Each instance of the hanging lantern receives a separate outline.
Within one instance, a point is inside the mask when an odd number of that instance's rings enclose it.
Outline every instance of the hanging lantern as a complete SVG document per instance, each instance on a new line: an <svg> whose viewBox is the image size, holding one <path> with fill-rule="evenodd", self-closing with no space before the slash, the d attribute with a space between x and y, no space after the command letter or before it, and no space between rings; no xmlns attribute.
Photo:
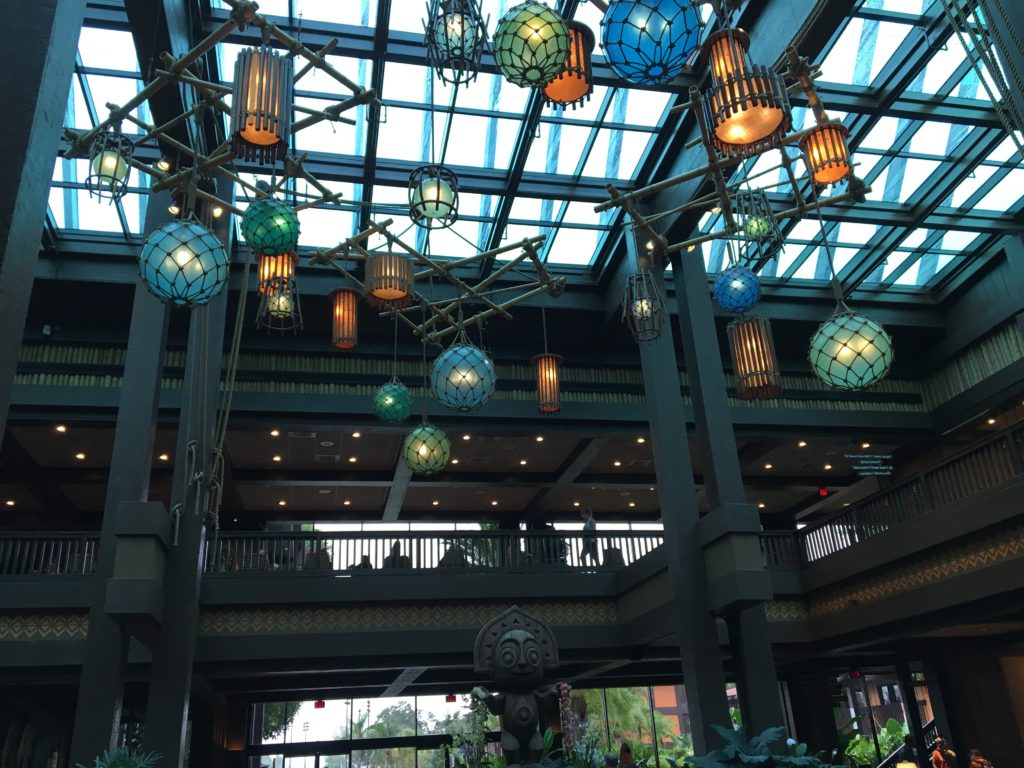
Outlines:
<svg viewBox="0 0 1024 768"><path fill-rule="evenodd" d="M251 202L242 217L241 225L241 233L247 244L255 253L277 255L296 250L300 231L298 216L293 208L280 200L268 197Z"/></svg>
<svg viewBox="0 0 1024 768"><path fill-rule="evenodd" d="M833 388L846 391L864 390L871 387L887 375L893 363L894 353L891 337L880 324L859 313L850 311L843 303L833 316L821 324L811 339L809 351L809 361L814 372L825 384Z"/></svg>
<svg viewBox="0 0 1024 768"><path fill-rule="evenodd" d="M282 56L268 45L241 50L236 60L231 112L232 149L240 159L263 164L272 164L285 157L291 125L293 74L293 59Z"/></svg>
<svg viewBox="0 0 1024 768"><path fill-rule="evenodd" d="M800 142L800 148L815 183L821 185L828 185L837 183L848 178L852 171L847 143L849 130L843 123L829 120L819 124L804 135Z"/></svg>
<svg viewBox="0 0 1024 768"><path fill-rule="evenodd" d="M547 103L565 106L572 105L574 109L588 100L593 90L592 63L592 54L596 41L593 32L586 26L574 21L566 22L569 33L569 52L560 74L545 87L544 92Z"/></svg>
<svg viewBox="0 0 1024 768"><path fill-rule="evenodd" d="M396 423L404 421L408 418L412 411L413 400L410 392L402 382L395 376L390 381L381 386L374 395L374 410L377 418L386 423Z"/></svg>
<svg viewBox="0 0 1024 768"><path fill-rule="evenodd" d="M426 165L418 168L410 175L408 191L410 211L410 215L414 223L423 228L448 228L458 219L458 180L456 174L446 167L439 165Z"/></svg>
<svg viewBox="0 0 1024 768"><path fill-rule="evenodd" d="M569 33L565 22L557 12L539 2L528 1L510 9L498 22L493 40L493 50L496 63L501 72L511 83L524 87L542 88L552 81L562 71L569 53Z"/></svg>
<svg viewBox="0 0 1024 768"><path fill-rule="evenodd" d="M779 146L791 125L790 106L786 89L780 76L768 67L753 65L747 60L750 39L744 31L726 28L712 34L704 44L703 52L710 58L712 84L703 96L703 115L714 147L725 157L749 157Z"/></svg>
<svg viewBox="0 0 1024 768"><path fill-rule="evenodd" d="M407 435L403 444L403 459L415 475L432 475L442 470L446 465L449 459L451 451L450 442L442 430L424 421L421 425Z"/></svg>
<svg viewBox="0 0 1024 768"><path fill-rule="evenodd" d="M268 331L296 332L302 328L301 310L295 280L282 277L273 277L265 284L257 314L257 326Z"/></svg>
<svg viewBox="0 0 1024 768"><path fill-rule="evenodd" d="M411 305L414 276L412 259L403 253L387 252L371 252L365 261L364 297L371 306L389 309L405 307Z"/></svg>
<svg viewBox="0 0 1024 768"><path fill-rule="evenodd" d="M532 358L536 367L538 406L539 412L547 414L556 413L561 409L560 392L560 368L562 360L561 356L545 352Z"/></svg>
<svg viewBox="0 0 1024 768"><path fill-rule="evenodd" d="M344 288L333 291L329 297L333 308L332 337L332 344L339 349L351 349L357 346L358 338L358 304L360 296L359 292L351 288Z"/></svg>
<svg viewBox="0 0 1024 768"><path fill-rule="evenodd" d="M431 0L428 10L428 19L424 24L428 60L441 81L452 84L464 84L473 81L477 76L486 40L486 26L477 0Z"/></svg>
<svg viewBox="0 0 1024 768"><path fill-rule="evenodd" d="M266 292L267 285L276 278L282 278L288 280L294 279L298 258L295 253L272 254L264 253L260 255L258 269L258 291L261 295Z"/></svg>
<svg viewBox="0 0 1024 768"><path fill-rule="evenodd" d="M463 331L452 345L435 359L432 369L431 380L432 390L439 401L448 408L460 411L469 411L477 409L486 403L494 393L496 382L496 371L493 363L484 351L470 343Z"/></svg>
<svg viewBox="0 0 1024 768"><path fill-rule="evenodd" d="M739 262L751 269L756 270L773 257L785 241L780 229L770 202L762 189L744 189L736 192L729 200L739 232Z"/></svg>
<svg viewBox="0 0 1024 768"><path fill-rule="evenodd" d="M623 80L640 85L657 85L667 83L682 73L687 62L698 46L701 28L700 16L689 0L612 0L601 21L603 52L610 66Z"/></svg>
<svg viewBox="0 0 1024 768"><path fill-rule="evenodd" d="M222 291L228 280L229 259L221 241L211 232L194 221L173 221L159 227L147 237L140 252L139 261L140 276L148 290L164 302L180 306L198 306L206 303Z"/></svg>
<svg viewBox="0 0 1024 768"><path fill-rule="evenodd" d="M777 397L781 391L781 377L769 321L765 318L753 317L744 317L733 321L726 327L736 381L737 396L744 400L759 400Z"/></svg>
<svg viewBox="0 0 1024 768"><path fill-rule="evenodd" d="M755 305L760 298L761 292L759 281L757 277L750 269L740 266L733 266L719 273L714 283L713 294L716 302L723 310L739 314L747 311Z"/></svg>
<svg viewBox="0 0 1024 768"><path fill-rule="evenodd" d="M86 179L86 187L90 194L102 199L119 200L126 194L134 148L133 143L119 131L107 130L97 134L90 147L89 164L90 172Z"/></svg>
<svg viewBox="0 0 1024 768"><path fill-rule="evenodd" d="M661 294L652 274L647 269L640 269L637 273L628 277L623 305L623 317L636 341L643 342L655 340L661 335L664 319L665 309Z"/></svg>

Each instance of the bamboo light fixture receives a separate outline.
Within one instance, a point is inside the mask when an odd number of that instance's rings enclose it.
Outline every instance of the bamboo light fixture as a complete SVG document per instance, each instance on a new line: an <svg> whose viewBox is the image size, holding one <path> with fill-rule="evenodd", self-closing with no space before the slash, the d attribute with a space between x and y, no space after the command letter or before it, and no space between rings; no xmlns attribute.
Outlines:
<svg viewBox="0 0 1024 768"><path fill-rule="evenodd" d="M766 318L758 317L743 317L735 320L726 327L736 381L737 396L742 400L767 399L778 396L781 392L781 378L770 325Z"/></svg>
<svg viewBox="0 0 1024 768"><path fill-rule="evenodd" d="M272 165L286 154L291 124L292 102L293 59L282 56L268 45L241 50L236 60L231 116L232 150L242 159Z"/></svg>
<svg viewBox="0 0 1024 768"><path fill-rule="evenodd" d="M544 414L551 414L556 413L561 409L560 388L560 378L562 357L556 354L545 352L534 357L532 361L535 365L537 384L538 410Z"/></svg>
<svg viewBox="0 0 1024 768"><path fill-rule="evenodd" d="M390 251L384 252L375 252L368 255L365 262L365 297L372 306L391 308L406 307L412 304L413 262L407 255Z"/></svg>
<svg viewBox="0 0 1024 768"><path fill-rule="evenodd" d="M258 269L258 291L261 295L267 292L267 288L273 279L294 280L298 258L296 254L292 252L276 255L267 253L261 254Z"/></svg>
<svg viewBox="0 0 1024 768"><path fill-rule="evenodd" d="M352 288L341 288L332 292L329 297L332 305L332 344L339 349L352 349L356 347L358 342L358 304L360 296L359 292Z"/></svg>

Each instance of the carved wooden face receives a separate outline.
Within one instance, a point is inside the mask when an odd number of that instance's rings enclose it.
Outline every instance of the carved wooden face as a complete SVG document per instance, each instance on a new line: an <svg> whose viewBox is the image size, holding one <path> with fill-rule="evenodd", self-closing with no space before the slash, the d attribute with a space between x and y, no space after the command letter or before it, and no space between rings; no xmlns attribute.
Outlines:
<svg viewBox="0 0 1024 768"><path fill-rule="evenodd" d="M496 681L511 686L532 686L540 683L543 678L543 654L540 644L534 635L524 629L513 629L502 635L494 647L492 659L492 673Z"/></svg>

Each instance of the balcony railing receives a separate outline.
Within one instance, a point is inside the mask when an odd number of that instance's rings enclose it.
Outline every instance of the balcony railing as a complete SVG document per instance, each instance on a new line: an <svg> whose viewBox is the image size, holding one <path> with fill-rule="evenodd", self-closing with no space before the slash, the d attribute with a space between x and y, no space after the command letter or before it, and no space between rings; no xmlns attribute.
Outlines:
<svg viewBox="0 0 1024 768"><path fill-rule="evenodd" d="M205 555L205 572L210 573L304 572L352 572L395 569L405 570L466 571L560 569L587 570L622 568L663 545L662 534L655 532L598 532L590 536L577 532L482 532L391 532L383 533L317 532L238 534L222 534L216 543L208 541Z"/></svg>
<svg viewBox="0 0 1024 768"><path fill-rule="evenodd" d="M90 533L71 532L38 534L30 533L8 533L0 535L0 575L8 576L31 575L83 575L92 573L95 566L99 538L98 534Z"/></svg>

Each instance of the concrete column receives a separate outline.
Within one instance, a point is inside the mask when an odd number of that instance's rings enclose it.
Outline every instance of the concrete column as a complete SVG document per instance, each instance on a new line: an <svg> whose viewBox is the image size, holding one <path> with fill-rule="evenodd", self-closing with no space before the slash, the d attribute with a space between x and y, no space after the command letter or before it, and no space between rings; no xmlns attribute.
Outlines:
<svg viewBox="0 0 1024 768"><path fill-rule="evenodd" d="M6 77L5 98L10 110L0 125L0 179L4 179L0 193L0 326L3 330L0 352L0 441L4 432L34 278L51 179L62 132L77 45L86 6L85 0L41 0L25 3L8 3L12 23L16 20L16 33L9 35L0 55Z"/></svg>

